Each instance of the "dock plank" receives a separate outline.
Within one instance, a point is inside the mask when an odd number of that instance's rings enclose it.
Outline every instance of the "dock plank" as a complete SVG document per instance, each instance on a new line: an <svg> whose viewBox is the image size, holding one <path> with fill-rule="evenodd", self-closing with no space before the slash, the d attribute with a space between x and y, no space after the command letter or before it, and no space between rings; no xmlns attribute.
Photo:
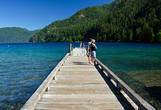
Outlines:
<svg viewBox="0 0 161 110"><path fill-rule="evenodd" d="M21 109L22 110L121 110L125 109L130 110L136 109L143 110L157 110L149 104L137 94L124 82L119 78L107 67L101 62L97 59L95 60L95 64L98 68L102 70L104 72L98 73L100 72L96 69L96 67L88 63L88 59L86 55L86 51L85 48L74 48L71 52L66 54L64 57L51 72L39 87L24 105ZM119 93L115 93L119 91L121 92ZM103 74L101 73L104 73L105 76L103 76ZM77 53L72 53L74 52L79 52ZM112 86L110 85L113 84ZM114 90L119 90L117 91Z"/></svg>
<svg viewBox="0 0 161 110"><path fill-rule="evenodd" d="M55 80L52 80L49 85L48 90L42 96L38 102L35 108L35 110L123 110L122 106L117 99L103 79L97 70L94 66L88 63L88 61L87 57L83 56L70 56L57 73Z"/></svg>

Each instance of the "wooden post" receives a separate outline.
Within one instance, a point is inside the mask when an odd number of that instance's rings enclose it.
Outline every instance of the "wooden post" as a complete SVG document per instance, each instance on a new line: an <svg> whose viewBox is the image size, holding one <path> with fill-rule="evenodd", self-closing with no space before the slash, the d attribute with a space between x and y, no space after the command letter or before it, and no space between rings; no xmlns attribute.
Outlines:
<svg viewBox="0 0 161 110"><path fill-rule="evenodd" d="M70 41L69 48L69 55L71 55L71 46L72 48L71 43Z"/></svg>

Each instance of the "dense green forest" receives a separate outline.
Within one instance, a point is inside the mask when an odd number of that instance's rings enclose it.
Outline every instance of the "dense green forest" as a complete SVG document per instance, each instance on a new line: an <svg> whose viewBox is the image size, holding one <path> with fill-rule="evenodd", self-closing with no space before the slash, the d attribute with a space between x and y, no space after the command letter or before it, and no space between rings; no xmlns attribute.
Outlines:
<svg viewBox="0 0 161 110"><path fill-rule="evenodd" d="M95 38L97 42L98 41L103 42L109 41L126 42L161 42L161 0L115 0L114 2L110 4L106 4L102 6L89 7L81 10L69 18L64 20L60 20L52 23L41 30L34 35L30 40L30 42L49 42L62 41L60 42L67 41L80 41L84 40L85 41L89 38Z"/></svg>
<svg viewBox="0 0 161 110"><path fill-rule="evenodd" d="M30 31L26 29L17 27L8 27L4 28L0 28L0 43L27 43L31 37L36 33L34 32L38 32L36 31Z"/></svg>

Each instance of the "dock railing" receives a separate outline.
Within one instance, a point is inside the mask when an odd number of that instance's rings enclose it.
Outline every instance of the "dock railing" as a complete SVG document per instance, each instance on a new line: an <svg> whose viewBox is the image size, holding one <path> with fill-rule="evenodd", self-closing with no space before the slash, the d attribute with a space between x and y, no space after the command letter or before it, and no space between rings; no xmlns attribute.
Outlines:
<svg viewBox="0 0 161 110"><path fill-rule="evenodd" d="M21 109L22 110L34 110L35 107L38 101L42 96L45 91L48 91L49 84L52 80L56 80L55 79L57 71L59 71L61 66L64 64L67 59L69 55L69 54L68 52L65 56L57 65L48 76L39 87L29 99Z"/></svg>
<svg viewBox="0 0 161 110"><path fill-rule="evenodd" d="M123 95L127 95L130 99L131 100L136 104L138 108L136 109L141 110L157 110L147 102L141 97L133 90L123 81L119 78L107 67L103 64L102 63L102 62L97 59L95 61L95 65L99 67L111 81L114 85Z"/></svg>

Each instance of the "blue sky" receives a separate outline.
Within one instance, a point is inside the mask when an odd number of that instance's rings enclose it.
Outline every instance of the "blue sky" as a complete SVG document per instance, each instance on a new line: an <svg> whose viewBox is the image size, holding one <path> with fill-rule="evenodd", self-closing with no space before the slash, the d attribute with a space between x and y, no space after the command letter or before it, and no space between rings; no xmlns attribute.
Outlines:
<svg viewBox="0 0 161 110"><path fill-rule="evenodd" d="M30 30L40 29L54 21L59 20L65 19L70 17L71 16L76 12L81 9L85 8L89 6L97 6L99 5L111 3L113 0L0 0L0 28L5 27L21 27L26 28Z"/></svg>

